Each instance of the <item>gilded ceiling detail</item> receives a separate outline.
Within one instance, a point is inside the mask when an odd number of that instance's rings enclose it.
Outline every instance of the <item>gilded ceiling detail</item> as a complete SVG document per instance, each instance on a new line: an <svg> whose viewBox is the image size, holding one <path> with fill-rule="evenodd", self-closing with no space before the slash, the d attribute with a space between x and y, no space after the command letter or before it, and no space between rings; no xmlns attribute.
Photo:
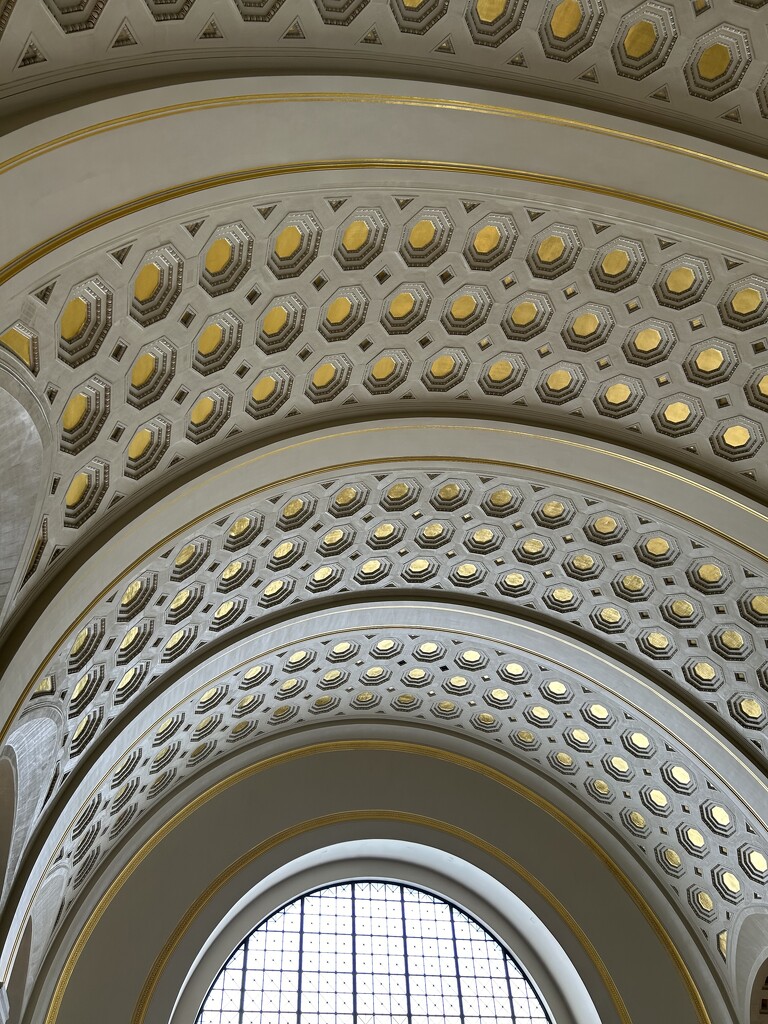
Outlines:
<svg viewBox="0 0 768 1024"><path fill-rule="evenodd" d="M22 4L6 0L0 6L0 59L4 68L2 91L19 102L42 102L49 88L87 72L129 79L131 66L143 61L164 73L192 70L192 66L229 69L259 56L261 70L281 67L368 70L423 75L544 95L720 137L748 149L765 150L768 81L755 55L764 44L764 0L689 0L671 5L651 0L605 4L602 0L557 0L529 5L523 0L397 0L375 5L366 0L227 0L223 4L207 0L80 0L31 0Z"/></svg>
<svg viewBox="0 0 768 1024"><path fill-rule="evenodd" d="M156 689L168 669L217 638L277 609L332 595L377 596L381 590L446 592L472 601L491 602L567 629L643 667L655 679L706 714L716 711L725 730L741 737L754 756L764 754L763 731L768 715L761 689L768 686L765 640L768 623L768 579L747 563L738 566L720 546L624 503L597 500L584 490L547 486L537 481L417 472L412 475L367 475L341 482L337 476L309 488L260 496L222 521L210 522L147 561L136 576L108 595L49 658L26 706L53 696L67 707L68 724L62 739L61 775L67 775L96 736L121 716L136 693Z"/></svg>
<svg viewBox="0 0 768 1024"><path fill-rule="evenodd" d="M741 489L756 493L768 480L764 447L768 401L768 282L763 264L708 242L596 217L588 211L445 193L395 195L362 190L352 194L305 196L302 210L282 196L154 229L151 238L123 239L70 265L7 304L0 356L22 373L46 410L58 445L20 586L45 577L47 566L124 499L145 493L171 472L218 449L328 419L447 410L524 422L543 422L660 454Z"/></svg>
<svg viewBox="0 0 768 1024"><path fill-rule="evenodd" d="M712 776L631 705L599 695L561 666L464 639L368 632L282 648L212 682L168 712L162 689L192 662L290 608L295 616L322 598L355 603L411 594L492 606L567 632L635 667L701 715L718 715L720 727L760 759L766 719L768 580L711 543L624 502L597 500L582 488L554 488L533 480L414 468L408 472L362 472L259 495L176 540L112 590L47 663L22 716L55 713L59 725L58 757L51 758L48 795L86 771L95 747L129 723L137 705L154 700L155 730L126 753L79 816L62 848L71 870L67 900L73 900L104 855L159 797L247 740L259 741L278 729L337 717L410 716L483 738L546 771L621 830L723 957L729 913L759 899L766 869L764 828Z"/></svg>
<svg viewBox="0 0 768 1024"><path fill-rule="evenodd" d="M128 751L84 805L63 841L54 869L68 868L64 915L97 864L142 815L152 811L159 798L242 747L266 740L285 729L336 720L424 722L481 740L534 767L571 792L623 838L656 875L713 950L725 960L729 912L758 903L768 876L768 842L759 821L742 811L690 754L679 749L670 735L628 705L595 689L589 679L540 657L526 656L505 643L491 645L443 630L399 627L386 629L359 627L255 655L247 664L195 692Z"/></svg>
<svg viewBox="0 0 768 1024"><path fill-rule="evenodd" d="M767 926L768 555L758 532L768 480L768 266L756 247L761 230L753 209L768 149L766 0L0 0L0 106L9 121L6 193L39 190L49 159L73 167L23 225L0 302L0 398L7 441L0 501L0 655L7 670L0 766L0 912L2 987L21 963L20 1020L55 1019L83 946L75 933L148 833L218 780L274 751L294 753L306 738L418 735L446 752L468 747L514 780L537 779L551 807L577 824L600 822L601 855L634 885L661 929L687 937L700 980L735 1007L745 950ZM291 124L313 119L307 89L344 99L341 76L386 76L401 104L427 103L436 152L408 155L423 139L373 87L354 111L362 130L344 137L344 103L328 104L299 145ZM117 185L90 156L112 141L147 164ZM207 166L202 111L237 143ZM279 74L292 103L258 107ZM568 179L569 144L593 147L579 172ZM502 120L477 115L517 101L526 109ZM323 132L334 150L321 167L311 148ZM707 188L720 182L729 201L716 209ZM534 161L513 163L529 137ZM267 126L240 138L239 121ZM224 96L226 74L243 95ZM657 168L686 168L667 182ZM439 108L449 94L462 115Z"/></svg>

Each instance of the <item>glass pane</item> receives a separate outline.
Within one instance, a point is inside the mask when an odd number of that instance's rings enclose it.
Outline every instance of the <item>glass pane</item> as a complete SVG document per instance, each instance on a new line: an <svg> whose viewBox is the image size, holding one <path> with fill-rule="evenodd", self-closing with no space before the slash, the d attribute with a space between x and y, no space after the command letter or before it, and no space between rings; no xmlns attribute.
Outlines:
<svg viewBox="0 0 768 1024"><path fill-rule="evenodd" d="M219 973L199 1013L196 1024L553 1024L548 1014L519 964L482 926L455 907L423 891L377 880L336 885L308 894L268 918L238 947Z"/></svg>

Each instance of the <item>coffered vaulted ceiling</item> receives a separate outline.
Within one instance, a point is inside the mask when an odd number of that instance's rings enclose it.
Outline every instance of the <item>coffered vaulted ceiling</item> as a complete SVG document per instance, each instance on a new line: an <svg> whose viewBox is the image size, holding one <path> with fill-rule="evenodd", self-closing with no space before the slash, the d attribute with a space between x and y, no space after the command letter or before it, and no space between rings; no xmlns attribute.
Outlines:
<svg viewBox="0 0 768 1024"><path fill-rule="evenodd" d="M0 0L0 97L7 115L0 178L7 228L0 242L1 536L3 791L0 826L1 966L20 1020L70 1020L83 922L146 837L235 768L313 738L423 735L435 747L465 744L483 764L500 756L509 779L535 777L560 809L596 834L655 922L691 943L690 1020L749 1020L750 987L768 937L763 901L768 878L766 476L768 389L767 169L763 159L768 113L764 1L606 4L599 1L137 0Z"/></svg>

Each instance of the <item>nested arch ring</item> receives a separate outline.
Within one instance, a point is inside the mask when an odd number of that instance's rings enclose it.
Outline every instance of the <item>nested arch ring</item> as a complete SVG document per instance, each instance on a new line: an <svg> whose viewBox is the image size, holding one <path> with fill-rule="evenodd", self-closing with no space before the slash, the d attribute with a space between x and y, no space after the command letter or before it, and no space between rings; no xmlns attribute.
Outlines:
<svg viewBox="0 0 768 1024"><path fill-rule="evenodd" d="M259 882L232 907L201 949L184 982L170 1018L170 1024L181 1024L194 1018L196 999L204 1012L208 999L200 1000L200 991L242 933L258 921L257 930L285 904L289 892L297 897L326 887L368 879L384 880L398 886L411 885L441 901L442 897L465 913L482 922L482 927L513 954L534 987L531 994L540 1000L542 1015L549 1011L558 1024L599 1024L598 1013L581 977L556 937L517 895L475 864L439 849L406 840L362 839L337 843L292 860ZM557 1014L550 1005L550 998L557 1003Z"/></svg>

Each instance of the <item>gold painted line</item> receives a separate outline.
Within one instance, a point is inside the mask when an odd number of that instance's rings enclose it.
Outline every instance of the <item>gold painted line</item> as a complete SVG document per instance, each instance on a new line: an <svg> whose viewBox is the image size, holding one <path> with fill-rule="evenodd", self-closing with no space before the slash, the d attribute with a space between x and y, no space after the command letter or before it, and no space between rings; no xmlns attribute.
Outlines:
<svg viewBox="0 0 768 1024"><path fill-rule="evenodd" d="M320 171L375 170L402 169L470 174L514 180L521 180L582 191L601 196L621 199L739 232L768 242L768 231L674 203L610 186L586 182L579 179L497 166L450 161L383 158L350 158L346 159L266 165L227 172L188 181L124 202L78 222L33 246L0 267L0 285L48 254L89 232L114 221L163 203L209 189L282 175Z"/></svg>
<svg viewBox="0 0 768 1024"><path fill-rule="evenodd" d="M593 837L543 797L497 770L463 755L410 742L373 740L350 740L311 745L268 758L263 761L247 766L215 784L180 810L144 843L111 883L80 931L57 982L44 1024L55 1024L67 986L77 963L90 937L114 898L125 883L151 852L179 825L207 802L245 779L277 765L291 762L316 753L363 750L375 750L430 757L476 773L524 798L550 816L584 844L614 876L641 912L669 954L682 977L696 1011L700 1024L711 1024L709 1016L691 975L677 948L653 910L632 882L611 859Z"/></svg>
<svg viewBox="0 0 768 1024"><path fill-rule="evenodd" d="M235 472L242 472L242 468L305 446L326 442L330 436L334 438L412 429L481 431L542 440L553 443L569 445L639 466L693 487L756 517L768 526L768 516L712 488L666 469L617 452L613 452L585 443L519 430L495 427L429 424L391 425L356 429L294 442L276 450L256 454L211 476L208 480L196 482L181 495L171 499L169 504L189 500L188 495L215 480ZM145 560L181 534L243 501L254 498L267 489L280 488L312 476L371 465L369 459L339 463L291 475L241 493L202 512L167 534L135 559L96 594L69 626L65 628L40 662L0 729L0 743L4 739L46 665L66 639L108 593L115 586L132 574ZM618 486L590 479L560 470L545 469L547 475L571 480L583 487L586 482L635 500L639 499L694 524L767 562L767 554L675 507ZM507 469L542 470L524 463L478 457L412 456L383 457L376 460L376 464L386 464L425 461L490 465ZM140 531L138 524L133 530Z"/></svg>
<svg viewBox="0 0 768 1024"><path fill-rule="evenodd" d="M587 443L568 439L545 436L544 440L554 443L600 453L627 463L638 466L696 489L756 517L768 527L768 515L702 483L660 466L656 466L641 459L618 452L605 451ZM589 481L600 487L623 496L637 498L664 511L671 512L681 518L706 530L767 562L768 553L749 545L737 538L708 524L694 516L672 506L646 495L639 495L620 486L600 481ZM583 483L585 477L560 470L549 469L547 473L579 483ZM532 469L530 465L483 459L482 461L504 465L520 469ZM527 431L509 431L518 436L531 436ZM494 428L473 427L472 429L496 429ZM459 429L456 425L452 425L447 429Z"/></svg>
<svg viewBox="0 0 768 1024"><path fill-rule="evenodd" d="M391 821L417 825L447 834L477 848L498 861L521 878L554 909L572 932L592 962L606 987L622 1024L632 1024L632 1020L616 984L592 942L566 907L537 877L519 862L494 845L455 825L417 813L376 809L333 813L303 822L283 830L251 849L226 868L203 892L192 904L169 937L149 972L133 1014L131 1024L143 1024L157 985L171 957L196 918L219 891L241 871L262 856L297 836L338 823L369 821Z"/></svg>
<svg viewBox="0 0 768 1024"><path fill-rule="evenodd" d="M533 658L545 660L581 678L630 707L679 744L706 772L710 772L741 806L768 832L768 823L733 784L680 735L646 709L603 681L550 654L544 654L536 648L511 640L503 640L504 645L513 650L521 651ZM612 671L616 671L642 688L651 692L717 745L768 794L768 785L730 748L701 722L668 698L666 694L622 666L589 649L589 655ZM6 983L32 906L47 874L62 849L67 834L85 807L130 751L124 749L95 783L71 817L40 875L40 879L29 898L9 960L4 979ZM133 740L131 749L143 743L161 722L208 689L236 673L254 660L268 657L287 645L286 641L250 655L202 683L169 706ZM584 652L585 646L528 623L517 621L514 625L519 629L552 639L580 653ZM435 627L437 632L461 636L498 644L498 633L485 634L453 627ZM364 633L371 630L404 628L404 623L367 623L344 628L345 633ZM334 629L305 634L289 644L310 642L337 634ZM496 622L503 621L499 616L474 609L461 608L463 614ZM399 605L400 608L418 611L428 608L440 612L440 606L421 603ZM329 617L348 614L345 610L331 610L322 614Z"/></svg>
<svg viewBox="0 0 768 1024"><path fill-rule="evenodd" d="M768 515L720 491L661 466L654 465L639 458L597 447L586 442L551 436L518 429L458 424L425 424L421 423L358 428L337 433L333 437L357 436L361 434L414 429L434 430L485 431L520 438L532 438L572 447L628 463L691 487L754 517L768 527ZM709 532L768 563L768 552L753 547L734 535L721 530L690 514L659 500L607 482L590 479L586 482L628 498L639 499L654 507L670 513ZM376 459L377 463L408 463L428 460L488 465L508 469L541 471L541 467L522 462L485 457L402 455ZM203 480L190 485L190 492L205 487L213 480L220 479L269 457L270 452L256 454ZM217 505L210 510L189 521L183 529L187 529L226 509L238 501L254 497L265 488L259 487ZM586 477L563 470L548 468L544 471L548 475L569 480L583 486ZM313 472L321 473L370 465L369 459L336 464ZM276 454L327 440L327 437L295 441L281 449ZM283 486L309 474L299 474L279 480L274 486ZM182 531L178 529L145 553L152 554L161 544ZM187 500L187 492L171 499L170 503Z"/></svg>
<svg viewBox="0 0 768 1024"><path fill-rule="evenodd" d="M417 423L356 428L321 437L294 441L275 452L260 452L191 485L184 494L170 498L169 504L188 500L187 493L208 486L211 480L220 479L262 460L297 448L327 441L329 437L342 438L369 433L414 429L429 430L502 433L515 438L531 438L572 447L624 462L691 487L718 501L722 501L756 518L768 528L768 515L708 485L637 457L595 446L590 443L508 427L495 427L466 424L439 424ZM616 485L548 467L544 472L548 475L566 479L583 486L585 482L628 498L638 499L695 525L768 563L768 552L752 547L731 533L727 533L690 514L657 499ZM543 471L539 465L485 457L403 455L382 457L377 463L433 461L489 465L506 469ZM196 525L240 501L256 496L266 488L258 487L223 502L188 521L186 526L169 534L144 554L152 554L164 543L184 530ZM320 473L371 465L369 459L336 464L310 472ZM308 472L283 478L270 486L281 487L312 474ZM124 572L114 582L126 577Z"/></svg>
<svg viewBox="0 0 768 1024"><path fill-rule="evenodd" d="M555 125L632 142L693 159L768 181L768 173L758 168L666 141L611 127L567 117L500 105L455 99L373 93L309 92L246 94L186 101L124 115L81 128L30 148L0 163L1 175L29 161L73 143L126 127L193 112L250 106L273 105L289 103L345 103L374 104L445 110L495 116L516 120Z"/></svg>

